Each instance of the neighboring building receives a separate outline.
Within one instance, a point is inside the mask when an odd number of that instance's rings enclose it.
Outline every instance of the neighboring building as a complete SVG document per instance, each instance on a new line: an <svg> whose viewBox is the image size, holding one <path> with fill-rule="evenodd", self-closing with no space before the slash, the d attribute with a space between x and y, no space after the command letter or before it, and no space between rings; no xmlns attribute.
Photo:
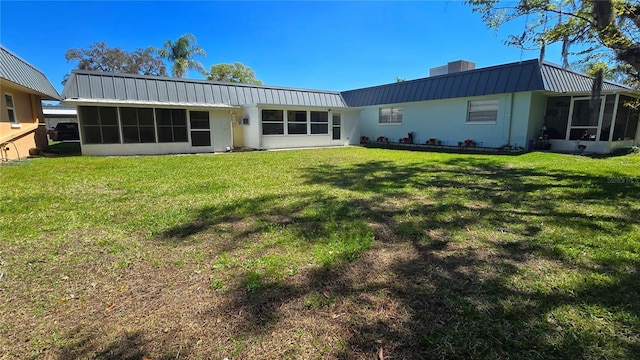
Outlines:
<svg viewBox="0 0 640 360"><path fill-rule="evenodd" d="M639 92L625 86L609 82L603 84L603 95L598 103L590 104L590 91L593 80L586 75L564 69L552 64L531 60L478 69L470 61L449 62L445 74L426 78L342 92L311 90L89 71L73 71L63 91L64 103L77 106L83 154L96 155L189 153L225 151L234 147L261 149L294 148L357 144L361 135L373 140L383 136L395 142L410 135L414 143L423 143L429 139L436 139L444 145L455 145L468 139L483 147L529 147L541 137L555 151L579 151L606 153L618 148L637 144L640 138L638 122L639 112L623 105L629 100L640 98Z"/></svg>
<svg viewBox="0 0 640 360"><path fill-rule="evenodd" d="M29 149L38 147L42 149L47 147L46 129L38 130L39 121L44 119L41 100L60 100L60 96L43 73L5 48L0 45L0 93L1 97L0 102L0 160L10 160L24 158L29 155Z"/></svg>
<svg viewBox="0 0 640 360"><path fill-rule="evenodd" d="M297 89L163 77L74 70L68 79L63 92L64 103L77 105L83 155L117 155L220 152L236 147L268 149L358 144L358 109L349 108L338 92Z"/></svg>
<svg viewBox="0 0 640 360"><path fill-rule="evenodd" d="M68 123L66 122L76 123L78 122L77 117L77 111L75 106L53 105L47 105L43 105L44 122L47 130L53 130L58 123Z"/></svg>
<svg viewBox="0 0 640 360"><path fill-rule="evenodd" d="M590 110L590 95L593 79L583 74L567 70L553 64L531 60L525 61L355 90L342 92L342 97L349 106L362 108L360 115L360 133L372 139L382 136L397 141L412 132L416 142L423 143L429 139L436 139L445 144L456 146L460 142L470 139L480 146L497 148L503 146L528 148L541 137L547 139L552 151L565 152L581 151L601 153L607 153L617 148L635 145L640 141L638 122L639 112L623 105L627 101L640 98L640 93L625 86L605 81L602 88L602 97L595 105L595 112Z"/></svg>

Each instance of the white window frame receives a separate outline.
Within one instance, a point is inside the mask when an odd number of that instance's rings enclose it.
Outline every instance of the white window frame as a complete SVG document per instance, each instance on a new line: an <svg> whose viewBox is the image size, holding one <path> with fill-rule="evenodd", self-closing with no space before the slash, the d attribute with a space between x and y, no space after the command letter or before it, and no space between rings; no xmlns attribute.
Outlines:
<svg viewBox="0 0 640 360"><path fill-rule="evenodd" d="M392 125L401 125L403 116L403 107L379 107L379 112L378 125L385 125L383 126ZM383 115L383 111L389 110L389 115Z"/></svg>
<svg viewBox="0 0 640 360"><path fill-rule="evenodd" d="M330 126L331 114L329 111L311 110L309 111L308 112L308 117L309 123L308 127L309 131L308 130L309 135L328 135L330 132ZM313 121L312 118L312 113L322 113L327 114L327 121L325 122L317 121ZM326 125L327 127L327 131L323 133L314 133L312 129L313 125Z"/></svg>
<svg viewBox="0 0 640 360"><path fill-rule="evenodd" d="M310 124L309 126L310 118L310 113L308 110L286 109L285 112L285 136L306 136L310 134ZM289 124L304 124L306 128L305 133L293 134L289 133ZM305 122L297 121L290 121L289 118L290 112L305 112Z"/></svg>
<svg viewBox="0 0 640 360"><path fill-rule="evenodd" d="M3 94L5 95L4 99L7 110L7 114L9 123L11 124L11 128L19 128L22 126L21 125L18 120L17 114L15 108L15 99L13 95L14 94L8 93ZM9 104L7 100L7 97L11 98L11 100L12 106L9 106Z"/></svg>
<svg viewBox="0 0 640 360"><path fill-rule="evenodd" d="M260 109L260 121L262 126L260 130L261 136L279 137L287 136L287 123L286 119L287 115L287 110L283 109L269 108ZM282 124L283 130L281 134L264 134L264 124ZM263 113L265 111L282 111L282 121L276 121L264 120Z"/></svg>
<svg viewBox="0 0 640 360"><path fill-rule="evenodd" d="M468 124L495 124L497 123L499 107L499 99L485 99L483 100L469 100L468 103L466 122ZM495 117L492 119L472 120L472 112L495 112ZM482 107L479 110L478 107Z"/></svg>

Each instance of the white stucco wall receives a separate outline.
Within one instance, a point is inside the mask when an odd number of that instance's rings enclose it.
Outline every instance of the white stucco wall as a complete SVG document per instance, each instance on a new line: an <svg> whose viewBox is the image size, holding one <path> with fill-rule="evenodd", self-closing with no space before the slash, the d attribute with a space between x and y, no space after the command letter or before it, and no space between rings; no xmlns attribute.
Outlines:
<svg viewBox="0 0 640 360"><path fill-rule="evenodd" d="M243 135L244 139L244 146L250 148L257 149L261 149L260 140L260 123L258 107L256 106L249 107L244 107L242 116L249 119L249 125L242 126Z"/></svg>
<svg viewBox="0 0 640 360"><path fill-rule="evenodd" d="M497 147L510 143L511 145L526 146L531 93L517 93L465 98L438 100L364 107L360 115L360 134L374 140L381 136L389 137L390 141L396 142L401 138L407 137L408 132L414 132L414 142L422 143L431 138L441 140L443 144L455 146L460 141L470 139L485 147ZM467 123L468 101L473 100L490 100L497 99L499 104L498 109L497 122L488 124L479 124ZM403 115L402 124L378 124L379 107L403 107ZM512 107L516 110L512 113Z"/></svg>
<svg viewBox="0 0 640 360"><path fill-rule="evenodd" d="M526 139L527 137L527 143L530 139L534 141L538 138L540 131L544 125L545 121L544 117L546 110L546 96L541 93L535 92L531 94L531 102L529 114L529 124Z"/></svg>
<svg viewBox="0 0 640 360"><path fill-rule="evenodd" d="M331 116L329 116L329 134L299 135L262 135L261 118L261 111L263 107L259 106L246 106L243 110L243 116L249 118L250 125L243 127L244 143L246 147L258 149L279 149L290 148L317 147L359 144L359 109L344 109L332 110L330 114L341 113L341 140L333 140L331 130ZM316 108L293 107L271 106L265 106L264 109L277 109L285 111L290 110L308 110L313 111L322 109Z"/></svg>
<svg viewBox="0 0 640 360"><path fill-rule="evenodd" d="M354 145L359 144L360 140L360 109L355 109L357 110L342 111L342 131L341 138L344 145Z"/></svg>

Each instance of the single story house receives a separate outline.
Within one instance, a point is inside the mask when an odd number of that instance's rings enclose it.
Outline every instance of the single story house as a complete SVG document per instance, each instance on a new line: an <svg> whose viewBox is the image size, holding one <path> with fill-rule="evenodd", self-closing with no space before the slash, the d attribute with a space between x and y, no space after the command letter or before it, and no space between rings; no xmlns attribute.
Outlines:
<svg viewBox="0 0 640 360"><path fill-rule="evenodd" d="M39 122L44 120L42 105L42 100L60 100L60 96L53 86L42 72L4 47L0 46L0 92L2 97L0 101L0 160L4 161L25 158L29 155L29 150L33 148L45 149L48 145L47 141L46 130L43 125L39 130Z"/></svg>
<svg viewBox="0 0 640 360"><path fill-rule="evenodd" d="M64 103L77 106L82 152L86 155L119 155L224 152L236 147L245 147L257 149L271 149L355 144L359 142L358 121L359 110L347 106L339 92L299 89L163 77L74 70L67 80L63 93Z"/></svg>
<svg viewBox="0 0 640 360"><path fill-rule="evenodd" d="M543 143L553 151L569 152L578 151L607 153L617 148L635 145L640 141L639 112L627 105L640 97L640 92L616 83L604 82L600 100L593 102L590 97L593 78L549 63L530 60L477 69L470 61L449 63L448 71L438 68L436 76L341 92L300 89L161 77L74 70L67 81L62 96L65 104L77 106L83 154L96 155L191 153L226 151L235 147L268 149L328 146L358 144L363 136L372 140L382 137L394 141L428 142L432 139L443 145L455 145L467 140L478 146L489 147L504 146L530 148Z"/></svg>
<svg viewBox="0 0 640 360"><path fill-rule="evenodd" d="M640 92L623 85L604 81L601 98L590 108L593 79L583 74L565 69L551 63L529 60L490 67L450 73L414 80L342 92L342 97L349 106L360 108L360 133L374 140L382 135L395 142L412 132L417 143L424 143L431 138L453 146L468 139L481 146L494 148L504 146L528 148L542 140L554 151L563 152L585 151L605 154L617 148L636 145L640 140L639 111L625 105L640 97Z"/></svg>

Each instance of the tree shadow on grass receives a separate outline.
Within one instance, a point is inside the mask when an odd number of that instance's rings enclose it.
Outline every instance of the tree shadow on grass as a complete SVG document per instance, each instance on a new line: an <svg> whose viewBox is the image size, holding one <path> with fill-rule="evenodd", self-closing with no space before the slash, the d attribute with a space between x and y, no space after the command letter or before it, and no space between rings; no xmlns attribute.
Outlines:
<svg viewBox="0 0 640 360"><path fill-rule="evenodd" d="M432 163L414 163L401 166L389 161L372 161L348 166L326 165L305 168L301 180L307 185L320 185L350 194L347 198L310 191L247 198L239 202L200 208L191 221L167 231L162 238L184 241L193 236L221 228L232 236L223 249L228 252L247 245L246 239L281 229L300 241L280 245L301 247L348 238L351 224L366 224L374 230L377 245L371 256L381 256L379 250L404 245L406 250L386 267L361 257L369 247L353 249L297 278L298 283L260 279L254 288L246 288L251 271L245 271L239 287L232 289L222 312L244 314L234 319L233 331L241 336L266 335L280 323L282 305L323 289L352 305L349 325L345 325L345 346L334 355L340 358L371 356L382 346L393 358L633 358L640 353L640 342L632 330L640 327L638 264L629 254L639 221L636 211L640 197L639 184L611 184L609 178L554 169L514 168L493 160L468 157ZM373 316L367 298L401 305L408 317L398 320L397 314ZM605 255L580 258L566 252L578 246ZM385 281L369 282L366 270L376 268L388 275ZM598 243L597 239L609 234L630 244ZM551 276L555 285L548 286L536 277ZM232 224L250 221L235 231ZM619 246L607 254L606 246Z"/></svg>
<svg viewBox="0 0 640 360"><path fill-rule="evenodd" d="M129 333L125 332L109 343L106 346L98 345L97 329L89 329L78 326L71 333L74 337L69 344L61 347L57 355L57 359L62 360L80 359L89 358L99 360L131 360L150 359L149 354L150 348L160 340L158 338L153 341L148 340L148 335L141 331L137 331ZM165 360L174 359L182 357L189 357L190 349L181 347L178 351L167 352L159 357L155 356L152 359ZM81 337L78 339L79 333Z"/></svg>

